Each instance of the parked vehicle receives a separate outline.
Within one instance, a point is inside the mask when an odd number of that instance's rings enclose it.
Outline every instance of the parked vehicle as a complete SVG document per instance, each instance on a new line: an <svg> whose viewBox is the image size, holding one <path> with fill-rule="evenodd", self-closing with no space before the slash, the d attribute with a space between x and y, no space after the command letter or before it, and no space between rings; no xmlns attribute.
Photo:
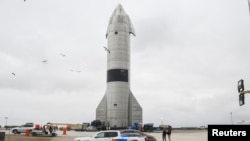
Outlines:
<svg viewBox="0 0 250 141"><path fill-rule="evenodd" d="M133 133L123 133L122 131L118 130L105 130L107 131L102 131L98 132L91 137L80 137L74 138L74 141L119 141L117 140L122 139L124 141L145 141L145 140L144 136L139 135L141 134Z"/></svg>
<svg viewBox="0 0 250 141"><path fill-rule="evenodd" d="M155 137L151 135L145 133L138 130L130 129L124 129L126 130L121 130L121 132L126 133L137 133L141 135L142 136L144 136L146 141L157 141Z"/></svg>
<svg viewBox="0 0 250 141"><path fill-rule="evenodd" d="M98 129L94 126L89 126L85 129L88 131L98 131Z"/></svg>
<svg viewBox="0 0 250 141"><path fill-rule="evenodd" d="M154 129L153 125L155 124L151 123L146 123L148 124L144 124L143 129L142 128L143 132L153 132L153 127Z"/></svg>
<svg viewBox="0 0 250 141"><path fill-rule="evenodd" d="M29 130L30 133L35 127L34 123L27 123L25 124L11 129L11 132L14 134L18 134L25 133L27 129L28 130Z"/></svg>

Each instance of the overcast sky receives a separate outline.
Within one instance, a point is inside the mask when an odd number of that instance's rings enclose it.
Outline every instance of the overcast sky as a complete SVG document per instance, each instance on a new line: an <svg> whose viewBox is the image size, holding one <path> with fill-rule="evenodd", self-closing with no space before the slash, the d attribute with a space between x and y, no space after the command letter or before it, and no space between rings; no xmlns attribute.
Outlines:
<svg viewBox="0 0 250 141"><path fill-rule="evenodd" d="M250 121L250 94L245 97L245 105L239 106L237 83L239 79L245 79L245 89L250 89L250 17L247 0L119 0L25 0L0 0L0 125L6 125L6 116L8 125L19 125L28 122L33 122L43 124L50 122L76 123L89 122L95 120L95 111L106 90L107 52L102 48L108 44L105 36L109 19L119 2L130 17L135 29L136 37L131 36L131 90L143 109L143 123L152 123L156 126L163 124L170 124L174 127L199 126L211 124L232 124L242 120Z"/></svg>

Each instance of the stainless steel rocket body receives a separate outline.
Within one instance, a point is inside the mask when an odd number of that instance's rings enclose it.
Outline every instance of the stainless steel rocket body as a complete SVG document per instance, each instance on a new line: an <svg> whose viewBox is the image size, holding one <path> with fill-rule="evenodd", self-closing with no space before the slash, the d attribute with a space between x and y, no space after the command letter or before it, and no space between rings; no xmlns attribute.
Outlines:
<svg viewBox="0 0 250 141"><path fill-rule="evenodd" d="M130 87L130 36L131 34L135 35L134 29L131 22L129 16L125 12L121 5L118 5L111 17L109 23L106 35L107 40L109 53L107 53L107 87L106 92L103 99L99 105L96 112L96 118L106 123L107 126L112 127L128 127L132 123L137 122L142 122L142 108L136 100L131 92Z"/></svg>

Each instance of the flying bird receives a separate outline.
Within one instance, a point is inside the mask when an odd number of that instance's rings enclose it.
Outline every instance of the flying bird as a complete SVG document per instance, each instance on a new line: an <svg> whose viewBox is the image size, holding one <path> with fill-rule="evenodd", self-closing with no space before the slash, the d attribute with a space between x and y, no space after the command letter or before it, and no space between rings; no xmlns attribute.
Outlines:
<svg viewBox="0 0 250 141"><path fill-rule="evenodd" d="M44 60L41 62L46 63L47 63L47 60Z"/></svg>
<svg viewBox="0 0 250 141"><path fill-rule="evenodd" d="M67 55L60 53L61 56L65 57Z"/></svg>
<svg viewBox="0 0 250 141"><path fill-rule="evenodd" d="M104 49L109 53L110 53L110 50L106 47L104 45Z"/></svg>
<svg viewBox="0 0 250 141"><path fill-rule="evenodd" d="M15 76L15 73L12 73L13 76Z"/></svg>

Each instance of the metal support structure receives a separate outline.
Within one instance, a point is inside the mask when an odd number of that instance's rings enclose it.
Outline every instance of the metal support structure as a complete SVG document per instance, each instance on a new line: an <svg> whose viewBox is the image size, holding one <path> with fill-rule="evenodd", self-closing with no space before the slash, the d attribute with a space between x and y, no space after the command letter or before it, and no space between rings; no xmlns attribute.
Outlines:
<svg viewBox="0 0 250 141"><path fill-rule="evenodd" d="M244 80L242 79L238 81L238 85L239 99L239 105L241 106L245 104L245 94L249 94L250 92L250 90L244 90Z"/></svg>
<svg viewBox="0 0 250 141"><path fill-rule="evenodd" d="M239 92L239 105L241 106L245 104L245 94L249 94L250 92L250 90L246 90L246 91Z"/></svg>
<svg viewBox="0 0 250 141"><path fill-rule="evenodd" d="M4 117L5 119L5 125L7 129L7 123L8 117Z"/></svg>
<svg viewBox="0 0 250 141"><path fill-rule="evenodd" d="M250 90L246 90L246 91L239 92L239 94L249 94L250 92Z"/></svg>

